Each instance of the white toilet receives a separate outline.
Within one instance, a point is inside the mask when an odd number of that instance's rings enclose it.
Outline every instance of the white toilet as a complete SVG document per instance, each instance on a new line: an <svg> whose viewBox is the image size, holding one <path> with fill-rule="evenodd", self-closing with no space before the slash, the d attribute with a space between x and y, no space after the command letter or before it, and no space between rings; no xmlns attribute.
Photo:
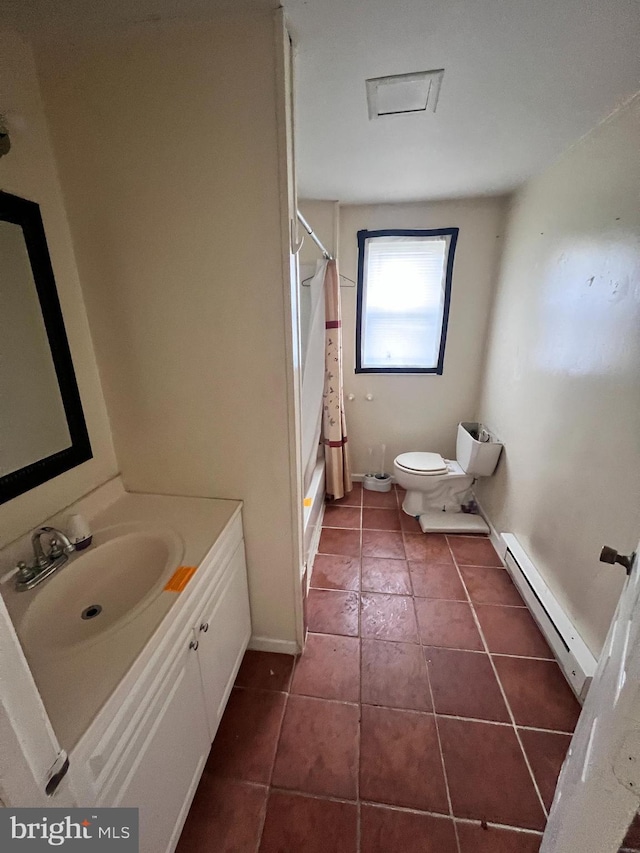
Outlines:
<svg viewBox="0 0 640 853"><path fill-rule="evenodd" d="M461 505L468 499L471 486L476 478L493 475L502 447L481 424L473 422L461 422L458 426L456 446L456 460L446 460L435 452L409 452L398 455L394 461L394 473L396 482L407 491L402 505L404 512L417 518L428 514L431 519L434 513L461 513ZM452 518L449 523L456 527Z"/></svg>

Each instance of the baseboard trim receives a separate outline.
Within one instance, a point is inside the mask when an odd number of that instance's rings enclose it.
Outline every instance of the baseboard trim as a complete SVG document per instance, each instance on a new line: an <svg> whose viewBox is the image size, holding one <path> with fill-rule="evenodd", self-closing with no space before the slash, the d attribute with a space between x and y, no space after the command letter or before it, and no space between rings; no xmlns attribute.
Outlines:
<svg viewBox="0 0 640 853"><path fill-rule="evenodd" d="M532 615L548 642L569 684L580 701L583 702L597 666L597 660L586 644L571 618L546 582L536 566L514 534L504 532L502 535L507 546L506 567Z"/></svg>
<svg viewBox="0 0 640 853"><path fill-rule="evenodd" d="M478 508L490 528L490 539L521 595L529 611L545 637L555 657L566 680L580 702L584 700L596 668L597 662L579 634L575 626L543 579L534 563L520 544L516 536L510 533L498 533L483 507L478 502Z"/></svg>
<svg viewBox="0 0 640 853"><path fill-rule="evenodd" d="M281 640L273 638L254 636L250 639L248 646L250 650L266 652L272 652L292 655L296 655L300 653L300 648L298 644L295 640Z"/></svg>
<svg viewBox="0 0 640 853"><path fill-rule="evenodd" d="M491 519L482 505L474 496L481 516L484 518L490 529L490 540L493 546L504 562L507 550L507 546L502 536L493 525Z"/></svg>

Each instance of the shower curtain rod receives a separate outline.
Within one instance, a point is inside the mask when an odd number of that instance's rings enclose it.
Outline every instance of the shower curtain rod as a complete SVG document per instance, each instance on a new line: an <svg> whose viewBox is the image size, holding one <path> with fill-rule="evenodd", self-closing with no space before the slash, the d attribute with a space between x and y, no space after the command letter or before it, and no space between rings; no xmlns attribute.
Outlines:
<svg viewBox="0 0 640 853"><path fill-rule="evenodd" d="M334 259L317 236L308 222L299 210L297 210L297 215L298 219L313 241L321 251L324 258L328 260L332 260Z"/></svg>

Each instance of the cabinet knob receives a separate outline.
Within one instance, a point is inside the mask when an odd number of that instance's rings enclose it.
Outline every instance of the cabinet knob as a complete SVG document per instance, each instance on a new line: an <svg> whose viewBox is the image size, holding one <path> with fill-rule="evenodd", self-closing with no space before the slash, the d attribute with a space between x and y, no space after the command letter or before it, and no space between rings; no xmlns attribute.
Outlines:
<svg viewBox="0 0 640 853"><path fill-rule="evenodd" d="M192 640L189 645L189 649L196 651L198 651L197 650L199 646L199 642L196 640Z"/></svg>
<svg viewBox="0 0 640 853"><path fill-rule="evenodd" d="M205 622L200 625L200 631L206 633L209 629L209 623L207 622Z"/></svg>

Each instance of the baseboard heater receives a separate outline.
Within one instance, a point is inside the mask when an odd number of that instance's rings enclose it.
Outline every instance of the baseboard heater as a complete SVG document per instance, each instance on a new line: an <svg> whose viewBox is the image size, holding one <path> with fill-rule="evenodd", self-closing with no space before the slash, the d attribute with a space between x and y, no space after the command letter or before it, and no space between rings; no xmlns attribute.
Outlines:
<svg viewBox="0 0 640 853"><path fill-rule="evenodd" d="M583 702L597 666L597 661L529 557L514 534L503 533L502 538L506 546L505 564L515 584L552 649L561 667L566 678L577 697Z"/></svg>

